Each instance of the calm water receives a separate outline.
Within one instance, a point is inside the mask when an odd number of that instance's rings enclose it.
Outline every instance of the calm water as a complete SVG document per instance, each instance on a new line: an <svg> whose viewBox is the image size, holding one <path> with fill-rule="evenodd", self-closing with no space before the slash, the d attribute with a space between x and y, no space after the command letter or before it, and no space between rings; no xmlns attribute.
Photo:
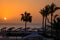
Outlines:
<svg viewBox="0 0 60 40"><path fill-rule="evenodd" d="M22 27L24 28L24 24L19 24L21 25L17 24L13 25L15 24L10 25L12 24L2 24L1 23L0 28L7 27L8 28L13 27L17 28ZM27 27L34 28L40 28L42 26L39 24L28 24Z"/></svg>

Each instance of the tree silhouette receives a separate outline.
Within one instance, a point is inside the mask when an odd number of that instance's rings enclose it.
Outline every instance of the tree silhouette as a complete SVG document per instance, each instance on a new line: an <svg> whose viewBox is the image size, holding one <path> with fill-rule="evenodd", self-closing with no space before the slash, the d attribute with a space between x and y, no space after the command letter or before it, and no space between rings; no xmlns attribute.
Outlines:
<svg viewBox="0 0 60 40"><path fill-rule="evenodd" d="M60 17L57 15L55 15L53 21L52 21L52 25L50 25L48 26L51 27L52 26L52 30L53 34L52 36L55 35L54 37L56 37L55 40L60 40L59 38L60 34L59 31L60 33L59 29L60 31ZM56 31L53 32L54 29ZM51 24L51 22L49 22L50 24Z"/></svg>
<svg viewBox="0 0 60 40"><path fill-rule="evenodd" d="M48 18L46 17L50 14L49 11L50 13L49 7L51 6L48 5L46 6L45 7L45 32L46 30L46 21Z"/></svg>
<svg viewBox="0 0 60 40"><path fill-rule="evenodd" d="M22 15L21 20L21 21L25 22L25 30L26 32L27 22L30 22L31 24L32 20L32 15L31 17L30 13L25 12L24 14L20 14Z"/></svg>
<svg viewBox="0 0 60 40"><path fill-rule="evenodd" d="M56 7L56 6L53 2L50 6L50 10L51 16L51 25L52 25L53 15L53 14L56 10L60 9L60 7ZM52 26L51 27L51 36L52 34Z"/></svg>
<svg viewBox="0 0 60 40"><path fill-rule="evenodd" d="M44 18L45 20L44 16L45 14L44 10L44 9L40 11L42 12L40 12L43 17L42 25L43 29L43 33L44 31Z"/></svg>
<svg viewBox="0 0 60 40"><path fill-rule="evenodd" d="M60 28L60 18L58 16L54 21L54 23L52 23L53 28L52 29L56 30L55 36L56 34L56 40L60 40L59 38L60 32L59 34L60 30L59 32Z"/></svg>
<svg viewBox="0 0 60 40"><path fill-rule="evenodd" d="M49 5L45 6L45 8L42 8L44 9L40 11L40 12L43 17L42 25L43 29L43 31L46 31L46 21L47 17L49 14ZM44 21L45 19L45 23ZM45 28L44 29L44 27L45 27Z"/></svg>
<svg viewBox="0 0 60 40"><path fill-rule="evenodd" d="M51 27L50 25L51 29L51 37L53 34L53 24L52 26L53 22L53 14L56 10L60 9L60 7L55 7L57 6L53 3L50 5L46 5L45 8L43 8L40 12L43 17L42 25L43 29L43 32L45 35L46 31L46 20L50 21L49 20L47 17L50 13L51 15L51 22L50 23ZM55 15L55 16L54 20L57 16L59 15Z"/></svg>

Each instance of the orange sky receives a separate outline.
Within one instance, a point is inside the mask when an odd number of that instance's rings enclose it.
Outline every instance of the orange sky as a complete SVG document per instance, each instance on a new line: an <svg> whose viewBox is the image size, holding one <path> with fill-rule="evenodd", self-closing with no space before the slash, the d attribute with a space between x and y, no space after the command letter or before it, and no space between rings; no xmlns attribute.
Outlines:
<svg viewBox="0 0 60 40"><path fill-rule="evenodd" d="M42 17L39 13L39 9L40 10L46 6L44 5L51 4L53 2L58 6L60 6L60 0L0 0L0 23L7 23L5 22L10 23L22 23L20 20L21 15L19 14L26 12L24 11L30 12L33 17L32 23L41 23ZM5 16L7 19L8 20L4 20ZM59 11L55 12L58 13L59 13Z"/></svg>

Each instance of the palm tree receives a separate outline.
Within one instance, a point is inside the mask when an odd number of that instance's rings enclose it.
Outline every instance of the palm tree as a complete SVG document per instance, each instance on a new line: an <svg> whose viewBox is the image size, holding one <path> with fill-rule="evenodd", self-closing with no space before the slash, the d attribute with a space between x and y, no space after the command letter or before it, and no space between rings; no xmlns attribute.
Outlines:
<svg viewBox="0 0 60 40"><path fill-rule="evenodd" d="M42 25L43 29L43 32L46 31L46 21L47 17L49 14L49 5L45 6L45 8L42 8L44 9L40 11L40 12L43 17ZM44 27L45 25L45 29Z"/></svg>
<svg viewBox="0 0 60 40"><path fill-rule="evenodd" d="M44 28L44 23L45 17L44 19L45 15L44 17L45 13L44 9L40 11L40 12L43 17L42 25L43 31L43 33L45 29Z"/></svg>
<svg viewBox="0 0 60 40"><path fill-rule="evenodd" d="M56 6L53 2L50 7L51 19L51 25L52 25L53 15L53 14L56 10L60 9L60 7L56 7ZM52 34L52 26L51 27L51 36Z"/></svg>
<svg viewBox="0 0 60 40"><path fill-rule="evenodd" d="M30 13L25 12L24 14L20 14L22 15L21 20L21 21L25 22L25 30L26 32L27 22L30 22L31 24L32 20L32 15L31 17Z"/></svg>
<svg viewBox="0 0 60 40"><path fill-rule="evenodd" d="M56 40L60 40L59 39L60 32L59 34L60 30L59 32L60 28L60 19L59 15L55 15L54 20L53 18L54 23L53 21L52 26L53 26L52 29L57 31L55 31L56 39Z"/></svg>
<svg viewBox="0 0 60 40"><path fill-rule="evenodd" d="M60 28L60 19L59 15L55 15L53 21L52 20L52 24L53 25L49 25L50 28L52 26L52 31L54 35L56 35L53 37L56 37L55 40L59 40L60 32L59 34L60 30L59 32ZM56 31L53 32L54 29ZM51 24L51 22L49 22L50 24ZM52 34L52 36L53 36L53 35Z"/></svg>
<svg viewBox="0 0 60 40"><path fill-rule="evenodd" d="M50 13L49 7L51 6L48 5L46 6L45 7L45 32L46 30L46 21L48 18L46 17L50 14L49 11Z"/></svg>
<svg viewBox="0 0 60 40"><path fill-rule="evenodd" d="M53 24L53 29L57 30L56 31L56 40L60 40L59 35L60 37L60 32L59 34L60 30L59 32L60 28L60 17L56 18L56 19Z"/></svg>

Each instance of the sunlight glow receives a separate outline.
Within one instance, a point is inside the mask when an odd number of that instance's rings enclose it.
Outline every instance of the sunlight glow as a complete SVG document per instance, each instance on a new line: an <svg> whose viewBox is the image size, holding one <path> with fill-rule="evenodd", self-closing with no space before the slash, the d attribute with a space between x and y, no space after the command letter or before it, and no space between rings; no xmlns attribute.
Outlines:
<svg viewBox="0 0 60 40"><path fill-rule="evenodd" d="M5 20L8 18L4 17L4 21Z"/></svg>

